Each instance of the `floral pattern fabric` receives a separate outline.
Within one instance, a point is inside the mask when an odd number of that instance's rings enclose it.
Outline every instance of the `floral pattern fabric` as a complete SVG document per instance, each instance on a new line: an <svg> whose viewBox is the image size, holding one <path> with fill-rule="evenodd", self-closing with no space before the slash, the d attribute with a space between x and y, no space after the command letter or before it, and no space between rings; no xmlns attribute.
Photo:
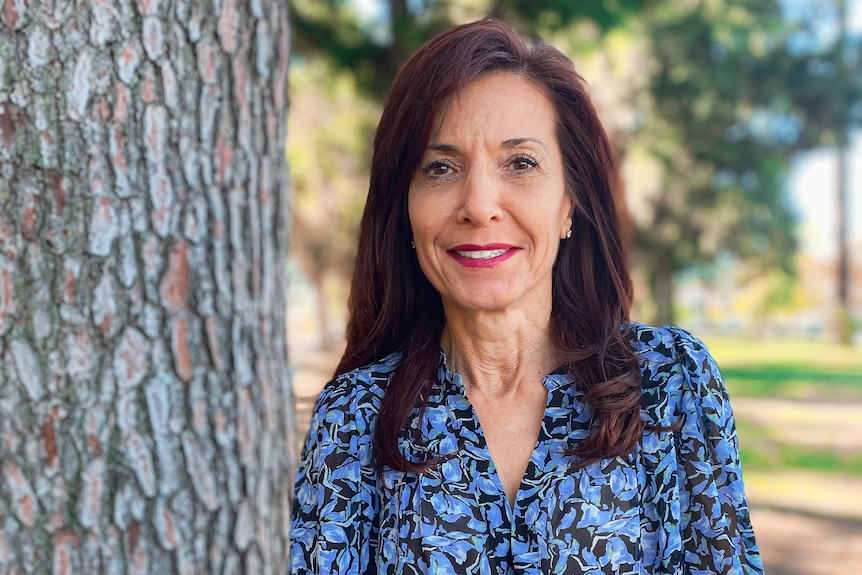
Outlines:
<svg viewBox="0 0 862 575"><path fill-rule="evenodd" d="M398 441L403 454L414 462L440 457L440 463L420 475L387 469L378 474L371 447L374 423L386 385L401 360L398 354L336 378L323 389L316 405L296 482L291 532L291 574L475 574L479 575L598 574L762 574L762 566L751 526L743 487L735 428L729 400L716 365L702 343L677 327L655 328L633 324L643 377L642 419L661 427L682 422L674 431L645 431L639 446L627 456L602 460L572 471L565 448L586 436L591 414L575 378L561 370L544 377L548 401L538 440L513 506L509 504L460 376L449 371L442 353L437 382L422 418L416 409Z"/></svg>

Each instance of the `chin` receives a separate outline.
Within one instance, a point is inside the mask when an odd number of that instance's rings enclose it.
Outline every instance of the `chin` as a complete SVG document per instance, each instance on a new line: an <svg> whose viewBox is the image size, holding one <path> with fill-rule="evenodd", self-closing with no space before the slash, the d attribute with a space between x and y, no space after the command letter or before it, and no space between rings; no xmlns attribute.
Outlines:
<svg viewBox="0 0 862 575"><path fill-rule="evenodd" d="M512 305L511 298L502 298L488 297L487 296L479 298L474 297L468 298L449 298L448 307L471 312L487 312L504 311Z"/></svg>

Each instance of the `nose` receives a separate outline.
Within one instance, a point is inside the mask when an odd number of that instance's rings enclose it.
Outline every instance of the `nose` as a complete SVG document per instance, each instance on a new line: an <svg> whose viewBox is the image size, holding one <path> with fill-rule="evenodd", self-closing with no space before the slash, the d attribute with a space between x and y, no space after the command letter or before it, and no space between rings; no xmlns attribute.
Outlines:
<svg viewBox="0 0 862 575"><path fill-rule="evenodd" d="M461 198L461 204L458 211L457 218L458 223L467 223L480 226L499 220L502 216L501 199L501 183L485 170L475 169L469 172L463 183Z"/></svg>

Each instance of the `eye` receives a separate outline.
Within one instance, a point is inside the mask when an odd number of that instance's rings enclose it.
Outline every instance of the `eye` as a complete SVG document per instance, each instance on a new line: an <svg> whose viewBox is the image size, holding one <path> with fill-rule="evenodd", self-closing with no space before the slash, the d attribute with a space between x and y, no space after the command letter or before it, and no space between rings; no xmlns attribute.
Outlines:
<svg viewBox="0 0 862 575"><path fill-rule="evenodd" d="M526 172L538 167L539 163L536 159L526 155L519 155L512 159L509 166L516 172Z"/></svg>
<svg viewBox="0 0 862 575"><path fill-rule="evenodd" d="M448 162L441 160L432 160L424 165L421 171L422 174L431 178L442 178L452 174L454 171L454 167Z"/></svg>

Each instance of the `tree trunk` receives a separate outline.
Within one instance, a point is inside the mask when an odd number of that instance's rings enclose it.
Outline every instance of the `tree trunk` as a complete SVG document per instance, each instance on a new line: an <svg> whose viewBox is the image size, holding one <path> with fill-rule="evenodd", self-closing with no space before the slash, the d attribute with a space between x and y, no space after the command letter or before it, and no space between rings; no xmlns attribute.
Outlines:
<svg viewBox="0 0 862 575"><path fill-rule="evenodd" d="M840 344L848 346L852 344L854 331L852 317L850 311L850 260L848 234L849 208L848 196L849 180L848 167L849 145L849 139L836 150L836 173L837 179L836 220L837 268L836 282L837 286L831 329L835 341Z"/></svg>
<svg viewBox="0 0 862 575"><path fill-rule="evenodd" d="M674 323L673 297L673 272L670 263L670 254L665 258L654 258L651 265L647 271L651 298L656 308L653 323L657 325L666 325Z"/></svg>
<svg viewBox="0 0 862 575"><path fill-rule="evenodd" d="M848 200L849 176L849 150L850 144L849 129L842 125L838 145L836 161L836 221L837 265L837 287L836 302L833 321L833 331L837 342L843 345L851 345L853 337L853 328L849 304L850 282L850 262L848 240L849 204ZM836 7L839 21L839 77L847 78L849 74L846 64L847 24L847 13L844 0L838 0ZM847 102L845 106L849 109L851 103Z"/></svg>
<svg viewBox="0 0 862 575"><path fill-rule="evenodd" d="M284 151L289 33L286 3L280 0L104 0L93 2L4 0L0 9L0 501L0 574L128 573L155 574L275 573L284 571L295 442L286 352L284 272L287 230L286 168Z"/></svg>

